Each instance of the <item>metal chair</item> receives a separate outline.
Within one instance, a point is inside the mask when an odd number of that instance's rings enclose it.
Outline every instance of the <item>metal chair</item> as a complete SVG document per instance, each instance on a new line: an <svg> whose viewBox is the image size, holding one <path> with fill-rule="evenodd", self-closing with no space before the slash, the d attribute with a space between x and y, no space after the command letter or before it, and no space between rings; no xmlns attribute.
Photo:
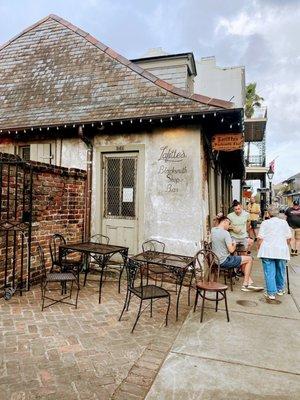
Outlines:
<svg viewBox="0 0 300 400"><path fill-rule="evenodd" d="M220 268L220 274L223 274L224 279L224 283L226 286L227 282L227 279L229 279L230 285L230 290L233 291L233 286L235 283L233 279L234 277L237 281L238 280L238 276L236 273L235 267L232 266L231 268L230 266L225 268ZM202 248L207 251L212 251L212 247L210 242L206 241L203 241L202 244Z"/></svg>
<svg viewBox="0 0 300 400"><path fill-rule="evenodd" d="M228 286L219 283L218 280L219 280L220 266L219 261L216 255L210 250L201 250L195 255L196 263L196 272L198 269L199 276L196 281L196 294L194 308L194 312L195 312L198 301L199 294L202 299L201 315L200 322L204 321L203 320L203 316L204 310L205 300L212 301L216 303L215 307L215 311L218 312L218 303L223 300L225 301L225 306L228 323L229 321L229 316L226 293Z"/></svg>
<svg viewBox="0 0 300 400"><path fill-rule="evenodd" d="M101 234L96 234L92 236L91 235L89 242L91 242L101 244L109 244L109 237L106 236ZM99 270L95 267L95 263L92 263L93 267L94 268L90 268L91 262L90 257L88 258L90 259L86 262L84 274L84 281L83 286L87 285L86 284L87 276L90 271L97 271Z"/></svg>
<svg viewBox="0 0 300 400"><path fill-rule="evenodd" d="M64 252L62 259L60 261L59 254L59 249L60 245L65 245L66 241L62 234L55 234L51 237L49 245L52 264L51 270L50 272L57 270L61 272L73 272L77 275L78 285L79 283L79 275L81 270L83 266L83 260L81 255L79 259L67 259L68 254L74 253L72 250Z"/></svg>
<svg viewBox="0 0 300 400"><path fill-rule="evenodd" d="M162 242L157 240L151 239L142 243L142 251L144 252L148 251L159 252L164 253L165 249L165 243ZM163 279L163 275L166 274L170 274L170 271L166 268L162 266L153 264L148 264L147 267L147 278L149 278L149 272L154 275L155 279L155 285L157 281L156 277L161 274L161 285L162 287Z"/></svg>
<svg viewBox="0 0 300 400"><path fill-rule="evenodd" d="M42 311L46 308L57 303L62 303L75 306L76 309L77 307L79 291L79 286L77 277L75 276L73 272L53 272L47 273L46 271L44 251L40 245L38 245L38 252L42 277L41 282L42 304ZM53 298L46 295L46 290L49 283L60 283L64 288L62 295L65 295L67 290L67 284L70 283L70 293L68 296L64 296L58 299ZM73 286L74 282L77 286L76 298L74 303L70 301L66 301L67 299L71 299L72 295ZM51 300L51 303L45 306L45 299Z"/></svg>
<svg viewBox="0 0 300 400"><path fill-rule="evenodd" d="M128 311L129 306L132 294L136 296L140 299L140 303L138 313L134 324L131 332L133 332L141 314L150 304L150 315L152 318L152 313L153 301L155 301L164 298L168 298L168 304L165 321L166 327L168 323L168 315L170 307L170 293L165 289L161 287L154 285L144 284L143 265L127 257L126 267L127 279L127 291L123 309L119 318L120 322L125 310ZM142 305L144 300L150 300L150 303L142 311Z"/></svg>

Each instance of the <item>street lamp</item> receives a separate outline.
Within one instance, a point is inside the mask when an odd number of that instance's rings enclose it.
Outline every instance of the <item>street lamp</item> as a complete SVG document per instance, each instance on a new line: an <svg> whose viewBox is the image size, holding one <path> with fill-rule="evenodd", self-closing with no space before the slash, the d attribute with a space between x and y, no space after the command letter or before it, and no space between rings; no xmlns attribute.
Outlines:
<svg viewBox="0 0 300 400"><path fill-rule="evenodd" d="M269 198L269 203L272 204L272 181L274 174L274 172L272 168L270 166L269 169L267 173L267 175L269 182L269 191L270 189Z"/></svg>

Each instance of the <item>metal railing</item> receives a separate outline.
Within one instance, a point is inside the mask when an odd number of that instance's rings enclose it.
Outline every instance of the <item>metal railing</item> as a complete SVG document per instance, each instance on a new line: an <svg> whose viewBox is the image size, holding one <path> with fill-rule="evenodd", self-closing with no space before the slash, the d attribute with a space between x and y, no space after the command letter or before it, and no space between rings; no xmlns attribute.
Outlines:
<svg viewBox="0 0 300 400"><path fill-rule="evenodd" d="M261 155L250 155L248 158L246 154L245 159L246 166L265 166L265 157Z"/></svg>

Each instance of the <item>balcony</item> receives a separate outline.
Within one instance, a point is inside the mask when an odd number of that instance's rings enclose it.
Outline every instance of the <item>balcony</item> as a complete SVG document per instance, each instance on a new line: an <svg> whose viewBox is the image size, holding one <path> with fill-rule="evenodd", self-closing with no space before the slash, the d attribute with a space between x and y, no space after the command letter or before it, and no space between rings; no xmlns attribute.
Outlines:
<svg viewBox="0 0 300 400"><path fill-rule="evenodd" d="M245 124L245 142L258 142L263 140L264 139L267 120L267 110L266 106L256 110L252 118L247 118L244 120Z"/></svg>
<svg viewBox="0 0 300 400"><path fill-rule="evenodd" d="M261 155L250 155L248 158L246 155L245 159L245 163L247 167L250 166L258 166L262 167L265 166L265 157Z"/></svg>

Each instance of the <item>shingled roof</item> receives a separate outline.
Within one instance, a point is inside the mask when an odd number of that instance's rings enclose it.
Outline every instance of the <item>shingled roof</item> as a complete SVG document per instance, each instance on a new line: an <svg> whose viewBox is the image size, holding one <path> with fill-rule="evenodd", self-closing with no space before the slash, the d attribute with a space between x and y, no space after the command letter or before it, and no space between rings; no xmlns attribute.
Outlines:
<svg viewBox="0 0 300 400"><path fill-rule="evenodd" d="M54 15L49 15L9 41L0 48L0 128L5 130L31 127L60 125L68 123L85 123L96 121L116 120L146 117L156 117L168 115L203 112L210 110L233 108L232 103L195 94L192 95L161 80L115 52L84 31L59 17Z"/></svg>

